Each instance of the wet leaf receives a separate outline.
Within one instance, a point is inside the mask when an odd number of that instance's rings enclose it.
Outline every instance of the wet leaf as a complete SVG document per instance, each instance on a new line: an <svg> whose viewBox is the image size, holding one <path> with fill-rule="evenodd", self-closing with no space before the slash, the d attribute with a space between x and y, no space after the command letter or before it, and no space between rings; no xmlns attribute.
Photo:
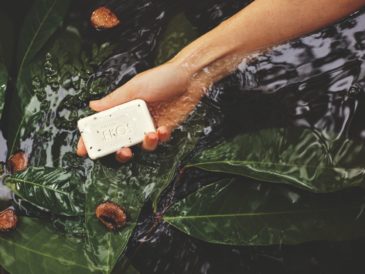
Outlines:
<svg viewBox="0 0 365 274"><path fill-rule="evenodd" d="M0 57L0 61L2 59L8 70L10 70L13 64L14 51L15 39L14 23L11 19L8 14L2 11L0 11Z"/></svg>
<svg viewBox="0 0 365 274"><path fill-rule="evenodd" d="M23 172L14 174L7 177L6 176L5 183L13 192L24 200L41 209L57 214L71 216L82 215L84 210L83 207L84 197L80 190L82 182L81 178L69 171L63 169L36 167L32 167Z"/></svg>
<svg viewBox="0 0 365 274"><path fill-rule="evenodd" d="M0 232L0 264L8 271L13 274L34 273L68 273L73 274L106 273L99 268L92 264L83 251L83 242L79 239L64 235L56 232L45 222L37 219L26 217L22 217L21 222L16 231L4 234Z"/></svg>
<svg viewBox="0 0 365 274"><path fill-rule="evenodd" d="M317 240L327 240L336 241L354 239L365 236L365 217L363 213L365 193L359 189L343 192L328 194L314 194L303 191L290 189L284 186L257 183L247 179L224 179L204 187L172 206L164 216L164 220L182 231L196 238L213 243L233 245L256 245L297 244Z"/></svg>
<svg viewBox="0 0 365 274"><path fill-rule="evenodd" d="M9 79L9 69L11 65L13 53L14 33L14 28L13 24L7 15L0 11L0 119L2 116L2 112L4 107L5 101L5 93Z"/></svg>
<svg viewBox="0 0 365 274"><path fill-rule="evenodd" d="M195 167L209 171L245 176L259 180L276 183L284 183L315 192L331 192L350 187L364 185L365 163L365 144L343 138L335 142L322 140L314 131L298 128L289 128L287 129L270 129L239 135L205 151L194 160L190 167Z"/></svg>
<svg viewBox="0 0 365 274"><path fill-rule="evenodd" d="M185 129L175 132L173 139L168 145L160 146L156 152L152 153L145 153L141 152L137 153L132 161L117 168L108 166L104 162L100 161L96 162L88 177L87 184L90 184L86 196L86 226L89 242L91 252L90 256L94 256L98 265L102 265L106 267L111 271L126 247L130 237L136 225L141 208L148 199L155 201L166 186L170 183L176 172L180 162L194 147L202 131L202 123L200 119L205 115L197 115L192 117ZM127 213L128 220L124 227L115 232L108 231L99 221L95 216L95 210L100 203L107 200L115 203L123 207Z"/></svg>
<svg viewBox="0 0 365 274"><path fill-rule="evenodd" d="M4 110L5 98L5 92L7 88L8 78L8 72L6 68L4 63L1 58L1 45L0 47L0 117L1 119L3 108Z"/></svg>
<svg viewBox="0 0 365 274"><path fill-rule="evenodd" d="M27 64L37 53L44 45L52 35L61 25L65 15L69 7L70 0L36 0L26 17L21 31L19 37L17 57L18 61L18 79L22 74L24 68Z"/></svg>
<svg viewBox="0 0 365 274"><path fill-rule="evenodd" d="M156 66L162 64L170 59L175 55L185 46L199 36L191 24L183 14L179 14L172 18L167 27L159 43L159 48L158 46L155 62Z"/></svg>

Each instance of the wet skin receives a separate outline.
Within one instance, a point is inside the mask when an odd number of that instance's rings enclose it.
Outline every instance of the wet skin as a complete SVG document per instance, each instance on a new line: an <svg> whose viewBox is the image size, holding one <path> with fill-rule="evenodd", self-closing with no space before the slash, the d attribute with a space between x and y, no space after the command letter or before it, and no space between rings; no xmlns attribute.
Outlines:
<svg viewBox="0 0 365 274"><path fill-rule="evenodd" d="M142 148L147 151L154 151L160 142L164 142L168 140L173 129L177 127L193 110L209 86L235 70L240 63L252 53L303 35L328 25L350 14L365 5L365 0L348 0L342 1L320 0L295 1L291 0L257 0L209 32L197 39L185 48L170 61L162 65L144 72L134 77L128 82L100 100L90 102L90 108L96 111L102 111L134 99L144 99L148 104L158 128L157 132L147 133L142 144ZM121 148L116 154L116 159L123 164L132 158L133 154L130 148ZM87 156L86 148L81 138L77 147L77 154L83 157Z"/></svg>

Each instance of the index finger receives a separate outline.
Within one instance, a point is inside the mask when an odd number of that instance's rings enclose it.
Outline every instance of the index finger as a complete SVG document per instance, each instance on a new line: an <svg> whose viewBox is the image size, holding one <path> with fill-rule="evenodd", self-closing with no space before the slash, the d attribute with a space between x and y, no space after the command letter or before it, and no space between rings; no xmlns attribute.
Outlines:
<svg viewBox="0 0 365 274"><path fill-rule="evenodd" d="M98 112L109 109L118 105L125 103L134 99L137 99L135 94L134 93L135 90L137 90L132 80L131 80L124 85L118 88L106 96L99 100L90 101L89 105L91 109Z"/></svg>

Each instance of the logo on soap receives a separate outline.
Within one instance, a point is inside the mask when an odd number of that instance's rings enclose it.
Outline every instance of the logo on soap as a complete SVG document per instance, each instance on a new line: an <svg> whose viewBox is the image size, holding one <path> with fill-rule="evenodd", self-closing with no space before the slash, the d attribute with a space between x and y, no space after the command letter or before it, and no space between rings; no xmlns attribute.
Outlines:
<svg viewBox="0 0 365 274"><path fill-rule="evenodd" d="M131 128L129 127L127 123L125 124L121 124L111 127L104 129L101 132L104 141L108 141L122 137L126 135L130 135L132 132Z"/></svg>

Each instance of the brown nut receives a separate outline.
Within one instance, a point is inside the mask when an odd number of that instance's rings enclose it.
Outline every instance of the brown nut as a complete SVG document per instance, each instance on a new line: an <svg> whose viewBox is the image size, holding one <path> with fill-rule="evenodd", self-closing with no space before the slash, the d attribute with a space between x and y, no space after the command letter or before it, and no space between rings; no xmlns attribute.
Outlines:
<svg viewBox="0 0 365 274"><path fill-rule="evenodd" d="M9 208L1 212L0 213L0 232L7 232L15 229L17 225L18 219L14 210Z"/></svg>
<svg viewBox="0 0 365 274"><path fill-rule="evenodd" d="M111 10L106 7L100 7L94 11L91 16L91 22L94 28L99 29L108 29L113 28L120 24L120 22L118 18Z"/></svg>
<svg viewBox="0 0 365 274"><path fill-rule="evenodd" d="M23 151L18 151L9 158L7 163L10 170L10 172L14 173L24 171L28 166L28 158L27 154Z"/></svg>
<svg viewBox="0 0 365 274"><path fill-rule="evenodd" d="M116 230L120 228L125 225L127 220L127 216L124 209L122 208L118 205L112 202L107 202L100 204L96 209L96 216L102 224L103 224L110 230Z"/></svg>

